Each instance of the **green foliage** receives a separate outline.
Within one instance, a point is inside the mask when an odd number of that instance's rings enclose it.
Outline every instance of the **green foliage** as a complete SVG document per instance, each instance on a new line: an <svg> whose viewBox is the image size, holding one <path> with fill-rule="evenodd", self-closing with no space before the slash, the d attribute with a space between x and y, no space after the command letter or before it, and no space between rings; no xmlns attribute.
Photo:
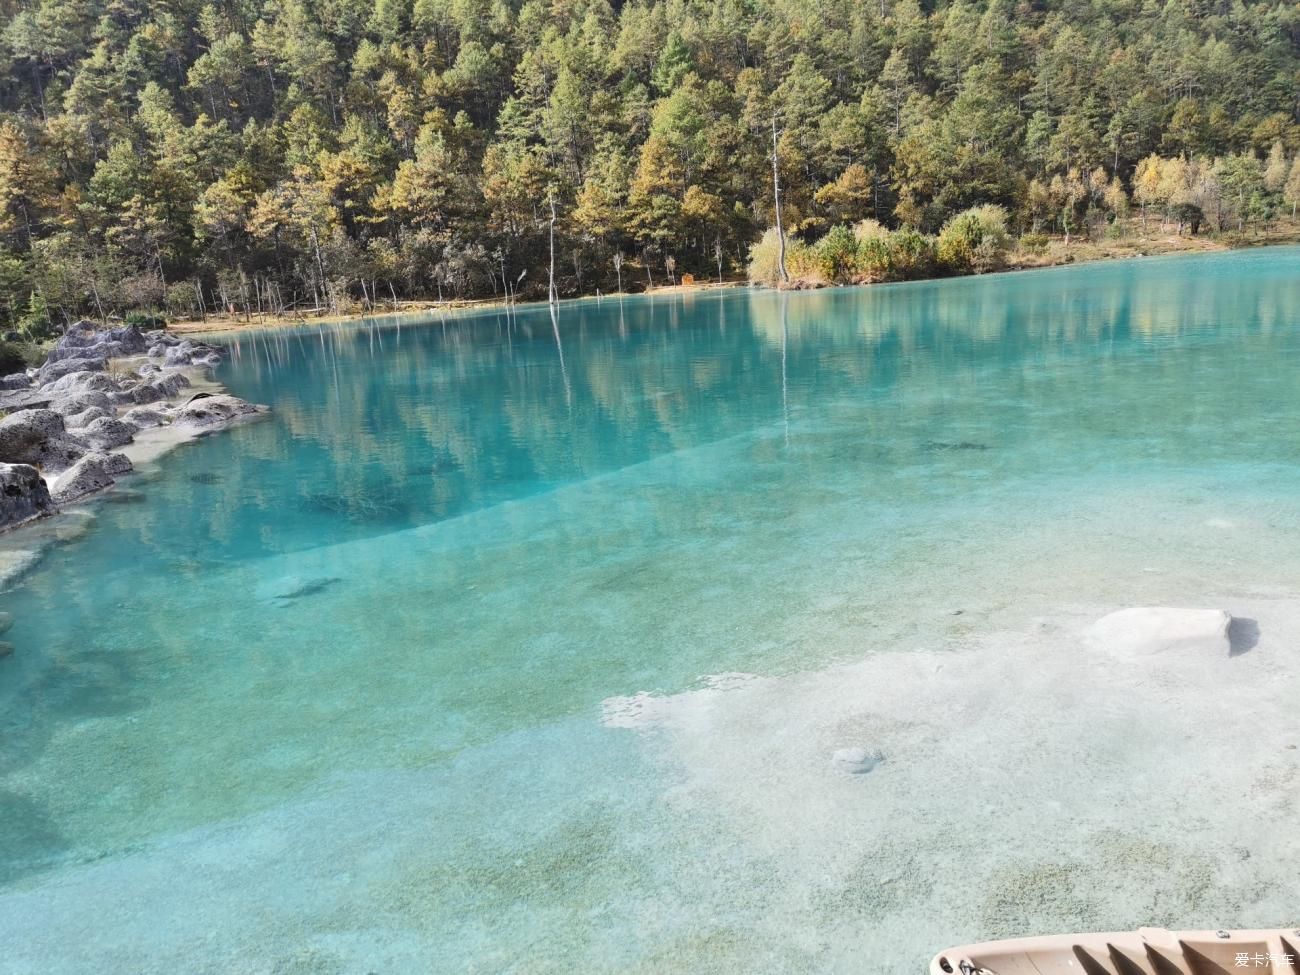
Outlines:
<svg viewBox="0 0 1300 975"><path fill-rule="evenodd" d="M821 276L828 282L842 284L851 282L857 273L858 243L853 231L848 225L840 224L832 228L815 246L815 251Z"/></svg>
<svg viewBox="0 0 1300 975"><path fill-rule="evenodd" d="M145 311L129 311L124 320L126 325L134 326L141 329L153 329L166 327L167 321L166 317L160 313Z"/></svg>
<svg viewBox="0 0 1300 975"><path fill-rule="evenodd" d="M888 240L889 277L893 280L906 280L926 277L931 275L937 263L936 247L934 238L908 227L904 227L892 233Z"/></svg>
<svg viewBox="0 0 1300 975"><path fill-rule="evenodd" d="M40 365L44 360L48 348L38 343L0 341L0 377L23 371L28 368Z"/></svg>
<svg viewBox="0 0 1300 975"><path fill-rule="evenodd" d="M1026 254L1039 255L1046 253L1050 240L1046 234L1032 232L1021 235L1018 242L1018 249Z"/></svg>
<svg viewBox="0 0 1300 975"><path fill-rule="evenodd" d="M969 209L953 217L945 223L939 234L936 246L936 256L939 263L953 273L982 273L1002 267L1010 241L1007 231L1007 213L1002 207L990 204Z"/></svg>
<svg viewBox="0 0 1300 975"><path fill-rule="evenodd" d="M779 258L779 239L775 228L769 228L758 242L749 249L748 278L751 282L775 287L781 282L778 268ZM786 269L792 280L821 281L820 260L816 251L798 238L786 236Z"/></svg>
<svg viewBox="0 0 1300 975"><path fill-rule="evenodd" d="M10 375L22 371L26 368L25 360L20 346L16 343L0 341L0 376Z"/></svg>
<svg viewBox="0 0 1300 975"><path fill-rule="evenodd" d="M810 246L798 238L787 239L787 267L792 281L808 284L841 284L909 280L931 276L937 268L935 239L910 228L889 231L874 221L866 220L853 227L837 225L815 244ZM777 268L777 239L775 229L769 229L760 241L750 249L749 277L752 282L775 286L779 283Z"/></svg>
<svg viewBox="0 0 1300 975"><path fill-rule="evenodd" d="M33 291L30 295L26 312L16 321L17 329L27 342L32 343L44 341L54 337L55 331L46 300L42 294Z"/></svg>
<svg viewBox="0 0 1300 975"><path fill-rule="evenodd" d="M1005 241L966 213L987 204L1005 208L1007 225L1034 234L1093 236L1125 222L1131 199L1143 226L1190 228L1195 206L1211 231L1250 229L1300 208L1297 17L1289 0L1249 0L1227 5L1164 0L1146 2L866 4L834 0L803 11L768 2L490 3L485 0L289 0L246 3L32 0L0 8L0 60L8 70L0 95L0 324L8 328L161 308L169 315L343 308L381 296L544 295L553 229L559 289L566 294L618 287L612 254L640 255L643 268L675 257L680 271L713 278L773 224L772 119L791 274L818 281L895 280L943 270L984 270L998 265ZM846 232L867 217L880 223L877 233ZM49 304L33 318L33 292Z"/></svg>

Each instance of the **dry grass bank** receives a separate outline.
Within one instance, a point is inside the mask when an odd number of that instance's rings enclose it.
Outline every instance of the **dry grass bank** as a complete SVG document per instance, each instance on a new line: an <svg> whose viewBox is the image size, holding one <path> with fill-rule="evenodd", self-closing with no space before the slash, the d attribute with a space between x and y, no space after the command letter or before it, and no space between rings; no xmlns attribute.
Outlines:
<svg viewBox="0 0 1300 975"><path fill-rule="evenodd" d="M1043 246L1029 250L1017 244L1006 256L1006 270L1042 268L1104 260L1118 260L1166 254L1208 252L1300 242L1300 220L1280 219L1265 227L1213 234L1179 234L1173 226L1162 229L1159 221L1151 218L1144 232L1138 217L1129 219L1120 234L1093 238L1073 237L1067 245L1063 238L1048 238ZM373 313L356 308L344 314L223 316L209 315L203 320L170 322L168 328L178 333L200 333L281 327L312 323L329 324L353 322L366 319L429 314L455 310L505 308L506 303L499 299L451 300L441 302L424 300L399 301L396 305L382 304ZM740 277L721 282L700 280L687 284L661 285L634 294L671 295L741 287L747 283ZM816 276L797 276L790 284L794 289L824 287L828 283ZM580 300L600 300L614 295L585 295Z"/></svg>

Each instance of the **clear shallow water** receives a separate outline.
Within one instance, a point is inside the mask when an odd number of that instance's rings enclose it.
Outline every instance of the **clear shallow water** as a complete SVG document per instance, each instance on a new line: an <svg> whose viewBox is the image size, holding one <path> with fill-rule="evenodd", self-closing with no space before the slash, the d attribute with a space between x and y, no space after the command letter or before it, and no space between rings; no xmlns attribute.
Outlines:
<svg viewBox="0 0 1300 975"><path fill-rule="evenodd" d="M0 943L0 971L230 971L850 970L864 945L878 952L880 971L907 971L946 943L1055 927L1272 924L1300 883L1269 875L1266 861L1300 853L1281 846L1295 774L1294 594L1300 574L1300 249L1279 249L786 296L745 291L563 305L556 335L546 308L385 326L290 330L239 337L220 376L236 394L274 406L274 418L177 450L95 507L88 532L57 544L3 600L17 652L0 665ZM1261 620L1259 647L1198 681L1082 658L1072 627L1121 605L1222 605ZM1224 796L1204 776L1228 762L1254 788L1250 824L1213 826ZM856 743L891 756L879 773L847 779L828 768L829 751ZM978 766L993 777L954 805L933 802L933 784ZM1240 686L1208 735L1186 715L1224 682ZM707 674L758 673L777 682L715 691ZM641 693L654 720L629 719L621 700ZM971 879L960 896L935 879L956 869Z"/></svg>

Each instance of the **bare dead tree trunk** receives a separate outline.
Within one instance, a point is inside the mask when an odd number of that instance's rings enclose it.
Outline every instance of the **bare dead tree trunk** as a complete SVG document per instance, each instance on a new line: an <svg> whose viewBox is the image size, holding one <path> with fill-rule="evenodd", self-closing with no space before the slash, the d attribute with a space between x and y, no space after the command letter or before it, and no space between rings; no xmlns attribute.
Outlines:
<svg viewBox="0 0 1300 975"><path fill-rule="evenodd" d="M613 262L616 272L618 290L620 294L623 292L621 281L621 268L623 264L623 254L617 250L613 256Z"/></svg>
<svg viewBox="0 0 1300 975"><path fill-rule="evenodd" d="M555 283L555 226L557 219L557 213L553 190L549 195L549 202L551 214L549 222L549 257L548 302L553 306L557 301L557 295Z"/></svg>
<svg viewBox="0 0 1300 975"><path fill-rule="evenodd" d="M781 285L788 284L790 279L786 266L786 244L782 220L780 196L778 142L778 135L776 115L772 115L772 169L776 228L778 235L778 273Z"/></svg>

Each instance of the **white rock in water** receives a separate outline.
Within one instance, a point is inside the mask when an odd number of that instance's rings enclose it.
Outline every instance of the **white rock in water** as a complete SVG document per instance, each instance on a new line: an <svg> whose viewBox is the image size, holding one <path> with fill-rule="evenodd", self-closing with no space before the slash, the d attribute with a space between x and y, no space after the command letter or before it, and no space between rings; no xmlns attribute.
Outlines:
<svg viewBox="0 0 1300 975"><path fill-rule="evenodd" d="M1230 647L1228 631L1232 616L1224 610L1157 607L1141 607L1121 610L1107 615L1089 627L1086 636L1088 642L1096 648L1123 655L1150 655L1173 650L1195 652L1228 654Z"/></svg>
<svg viewBox="0 0 1300 975"><path fill-rule="evenodd" d="M0 550L0 588L15 580L31 568L40 560L41 551L12 549L10 550Z"/></svg>
<svg viewBox="0 0 1300 975"><path fill-rule="evenodd" d="M871 771L885 759L881 752L855 747L837 749L832 756L832 764L838 769L855 774L863 774Z"/></svg>

